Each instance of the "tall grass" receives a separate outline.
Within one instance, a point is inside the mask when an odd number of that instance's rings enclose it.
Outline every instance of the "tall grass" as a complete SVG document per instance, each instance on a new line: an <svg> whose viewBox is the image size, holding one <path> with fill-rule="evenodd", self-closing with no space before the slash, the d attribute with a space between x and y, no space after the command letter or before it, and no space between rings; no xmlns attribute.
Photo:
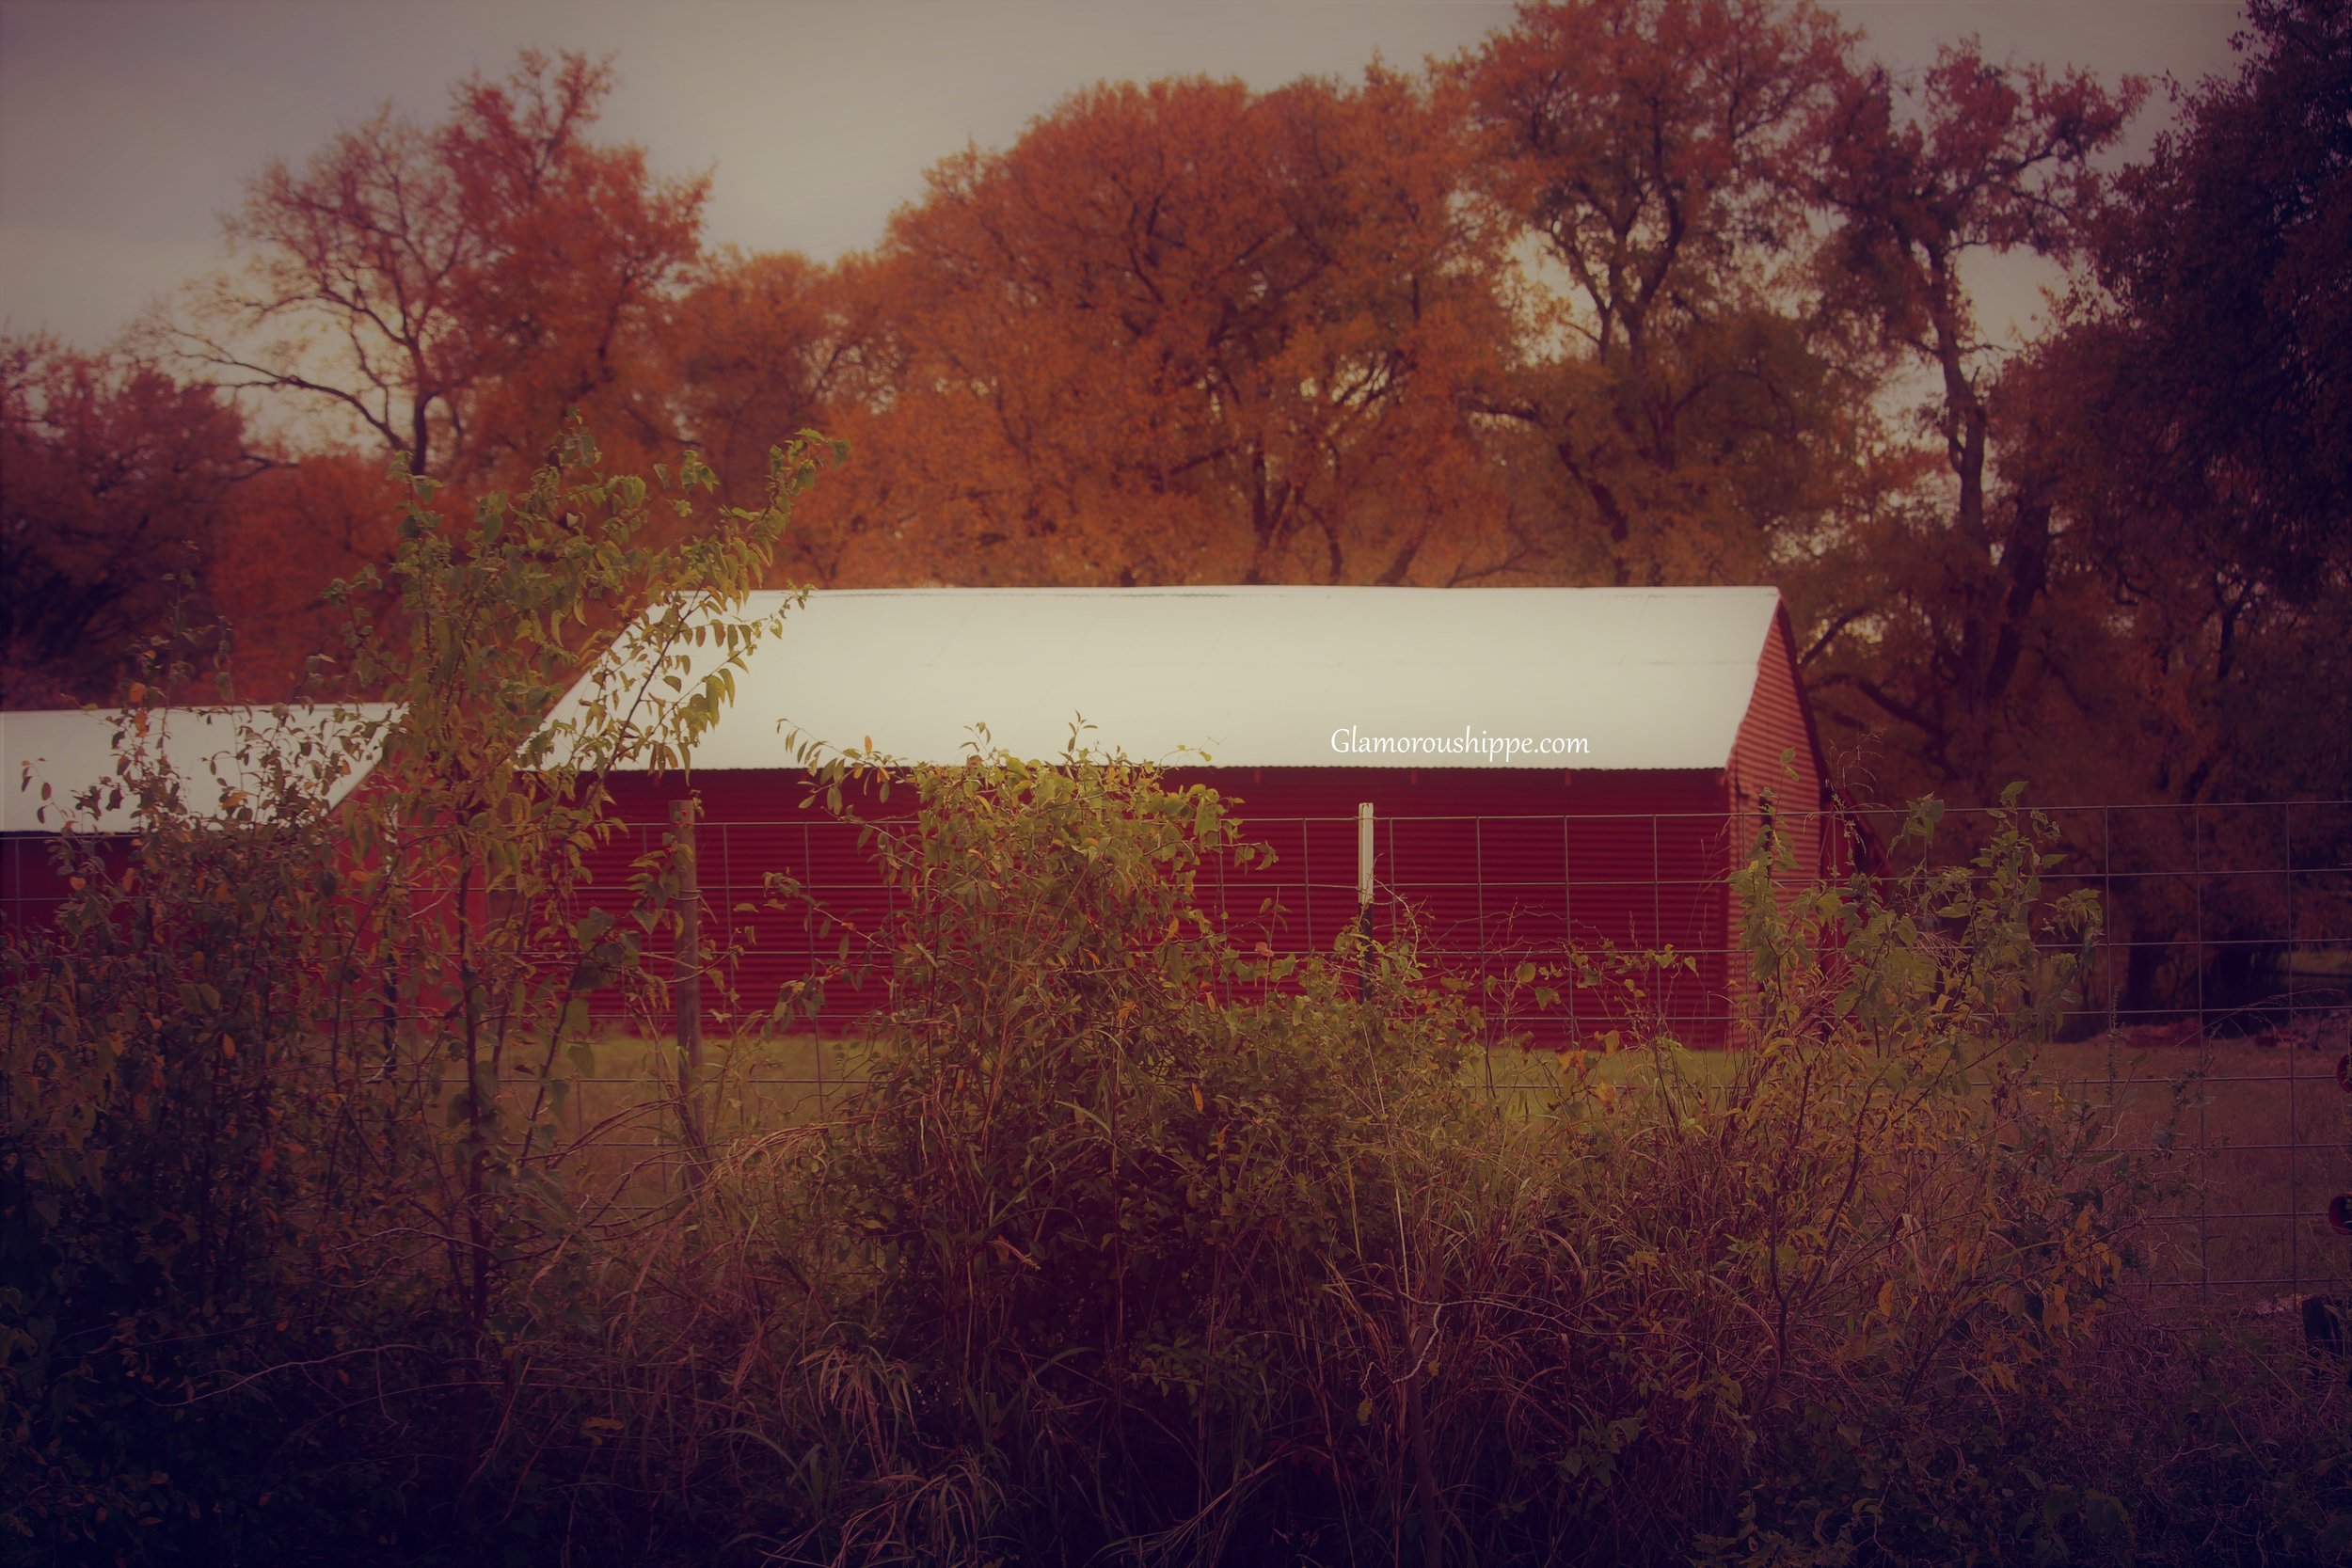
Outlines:
<svg viewBox="0 0 2352 1568"><path fill-rule="evenodd" d="M1502 1114L1465 1068L1475 1022L1402 951L1355 943L1281 975L1226 947L1194 911L1192 871L1232 842L1217 801L1122 765L998 763L923 776L920 832L887 848L911 917L896 935L897 1014L841 1117L737 1144L698 1203L646 1237L596 1365L638 1369L612 1419L728 1499L739 1551L794 1561L1922 1561L2261 1558L2323 1560L2345 1527L2342 1396L2325 1385L2275 1378L2231 1443L2217 1443L2198 1390L2263 1364L2254 1347L2218 1338L2184 1352L2118 1295L2153 1173L2116 1157L2099 1115L2040 1083L2036 1053L2072 974L2050 938L2085 932L2088 909L2042 905L2035 824L2021 815L1970 867L1774 899L1768 845L1745 875L1756 1044L1731 1065L1643 1046L1645 1094L1613 1094L1616 1064L1568 1064L1533 1114ZM1219 979L1275 977L1292 990L1248 1006L1218 1006ZM2200 1484L2153 1496L2130 1476L2151 1463Z"/></svg>

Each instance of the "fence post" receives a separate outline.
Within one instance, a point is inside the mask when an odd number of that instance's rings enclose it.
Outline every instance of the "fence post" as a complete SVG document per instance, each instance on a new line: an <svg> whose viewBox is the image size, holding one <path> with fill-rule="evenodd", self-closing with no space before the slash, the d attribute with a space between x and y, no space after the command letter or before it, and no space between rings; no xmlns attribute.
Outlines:
<svg viewBox="0 0 2352 1568"><path fill-rule="evenodd" d="M1374 935L1373 907L1375 854L1375 807L1371 801L1359 802L1357 816L1357 879L1358 911L1355 926L1359 942L1356 958L1359 996L1364 994L1369 962L1368 946Z"/></svg>
<svg viewBox="0 0 2352 1568"><path fill-rule="evenodd" d="M2194 961L2198 1058L2201 1079L2198 1101L2199 1202L2200 1306L2210 1303L2212 1275L2211 1258L2211 1188L2214 1169L2208 1113L2212 1101L2212 1041L2208 1030L2205 992L2206 948L2204 912L2205 878L2202 864L2201 805L2193 801L2189 805L2195 908L2195 934Z"/></svg>
<svg viewBox="0 0 2352 1568"><path fill-rule="evenodd" d="M676 924L674 967L680 1134L689 1159L687 1177L689 1187L698 1185L707 1153L697 1106L702 1069L702 1016L701 975L703 958L699 935L700 899L696 845L696 800L691 796L672 802L673 843L676 858Z"/></svg>
<svg viewBox="0 0 2352 1568"><path fill-rule="evenodd" d="M2298 1101L2299 1057L2296 1008L2294 842L2291 801L2281 805L2282 844L2285 891L2284 950L2286 955L2285 1052L2288 1067L2287 1128L2289 1275L2291 1291L2299 1297L2303 1293L2300 1251L2302 1214L2300 1204L2298 1159L2301 1138Z"/></svg>

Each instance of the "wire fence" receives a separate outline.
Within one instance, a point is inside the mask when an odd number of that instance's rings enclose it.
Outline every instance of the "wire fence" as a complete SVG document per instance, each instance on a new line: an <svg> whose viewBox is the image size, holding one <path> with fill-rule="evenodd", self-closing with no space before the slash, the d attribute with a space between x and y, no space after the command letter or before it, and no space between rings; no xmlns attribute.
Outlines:
<svg viewBox="0 0 2352 1568"><path fill-rule="evenodd" d="M2170 1204L2152 1217L2147 1285L2202 1303L2352 1293L2352 801L2046 809L2058 837L2042 879L2048 898L2085 888L2098 895L2104 926L2057 1040L2041 1055L2044 1081L2103 1112L2116 1152L2162 1157L2177 1177ZM1246 871L1226 861L1203 868L1201 900L1236 943L1275 957L1323 952L1364 920L1384 939L1410 932L1428 972L1465 983L1498 1039L1541 1052L1584 1046L1645 1023L1697 1050L1739 1047L1741 1012L1737 908L1728 880L1760 825L1753 812L1375 818L1371 910L1359 904L1363 823L1350 816L1251 819L1244 834L1275 848L1272 865ZM707 822L699 828L707 940L731 952L734 996L748 1011L762 1011L779 987L838 967L843 944L886 928L897 898L856 847L855 825L819 820ZM835 989L807 1033L739 1081L755 1115L791 1117L819 1113L857 1068L843 1046L885 1002L879 976ZM1668 947L1686 961L1633 1019L1617 998L1564 983L1552 1006L1534 1006L1520 966L1604 944L1630 954ZM1784 884L1840 871L1840 842L1864 861L1900 837L1902 813L1784 814L1775 826L1805 849ZM1962 866L1994 824L1991 810L1947 812L1938 829L1936 858ZM1532 1101L1554 1086L1542 1073L1506 1072L1486 1081L1494 1093ZM648 825L612 851L617 863L658 848L664 830ZM778 902L768 880L777 871L794 878L801 895Z"/></svg>
<svg viewBox="0 0 2352 1568"><path fill-rule="evenodd" d="M2172 1199L2151 1222L2150 1289L2201 1303L2270 1303L2319 1293L2352 1298L2352 800L2044 809L2058 834L2043 893L2095 892L2104 927L2058 1037L2042 1055L2045 1081L2103 1112L2117 1151L2160 1156L2179 1176ZM1730 875L1753 845L1760 816L1751 811L1597 816L1383 816L1285 817L1248 820L1244 834L1275 849L1270 866L1211 863L1200 882L1203 904L1243 949L1279 956L1327 952L1345 929L1413 938L1427 971L1463 983L1514 1065L1646 1025L1701 1052L1740 1045L1741 970ZM768 1011L785 988L832 974L827 1005L798 1033L747 1051L729 1081L741 1125L776 1124L825 1115L857 1068L853 1042L888 1001L880 967L857 984L841 974L843 953L887 931L898 901L850 822L803 818L702 822L697 843L714 1034ZM613 1148L657 1171L677 1152L660 1116L664 1046L609 1021L599 1070L582 1076L569 1113L583 1128L635 1102L645 1109ZM1634 954L1668 947L1687 960L1633 1018L1619 999L1567 983L1552 1006L1534 1006L1520 966L1605 945ZM1789 886L1869 860L1899 838L1900 813L1785 814L1774 825L1802 850L1783 876ZM664 825L630 826L596 858L597 881L617 902L630 863L666 845ZM1938 860L1963 866L1994 823L1990 811L1950 811L1939 827ZM38 841L7 842L9 919L36 917ZM1542 1072L1503 1072L1483 1082L1530 1106L1553 1085ZM1368 835L1374 900L1359 903ZM798 884L795 897L776 897L777 875Z"/></svg>

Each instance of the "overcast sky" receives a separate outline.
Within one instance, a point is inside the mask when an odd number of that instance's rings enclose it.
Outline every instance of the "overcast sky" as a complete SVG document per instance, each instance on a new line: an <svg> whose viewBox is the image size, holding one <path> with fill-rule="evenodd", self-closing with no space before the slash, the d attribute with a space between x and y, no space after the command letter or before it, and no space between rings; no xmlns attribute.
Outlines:
<svg viewBox="0 0 2352 1568"><path fill-rule="evenodd" d="M1206 72L1268 87L1306 73L1353 75L1376 55L1400 67L1455 53L1510 22L1508 0L1163 0L1157 4L1031 0L706 0L696 3L501 0L0 0L0 328L50 331L81 347L109 341L145 303L220 263L219 218L269 157L299 161L388 100L437 120L453 83L470 72L501 73L521 45L613 54L620 77L602 135L642 144L663 171L712 173L707 238L751 249L791 248L824 260L876 243L892 210L919 195L924 169L969 143L999 148L1068 92L1102 80ZM2193 81L2229 65L2236 0L1850 0L1835 6L1890 63L1926 63L1938 40L1977 34L1990 55ZM1984 275L1988 319L2010 319L2033 308L2033 275L2014 269ZM2163 112L2160 102L2138 127L2138 144Z"/></svg>

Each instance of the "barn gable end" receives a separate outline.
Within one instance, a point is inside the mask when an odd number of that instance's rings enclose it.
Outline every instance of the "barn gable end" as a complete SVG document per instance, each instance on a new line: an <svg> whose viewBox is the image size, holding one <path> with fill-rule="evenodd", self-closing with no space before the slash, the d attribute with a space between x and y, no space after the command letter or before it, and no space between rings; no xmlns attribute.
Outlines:
<svg viewBox="0 0 2352 1568"><path fill-rule="evenodd" d="M1794 875L1807 879L1819 875L1836 836L1827 830L1827 772L1811 712L1803 691L1792 631L1784 610L1775 613L1759 655L1752 697L1734 743L1726 781L1730 802L1747 837L1752 838L1768 798L1795 856Z"/></svg>

